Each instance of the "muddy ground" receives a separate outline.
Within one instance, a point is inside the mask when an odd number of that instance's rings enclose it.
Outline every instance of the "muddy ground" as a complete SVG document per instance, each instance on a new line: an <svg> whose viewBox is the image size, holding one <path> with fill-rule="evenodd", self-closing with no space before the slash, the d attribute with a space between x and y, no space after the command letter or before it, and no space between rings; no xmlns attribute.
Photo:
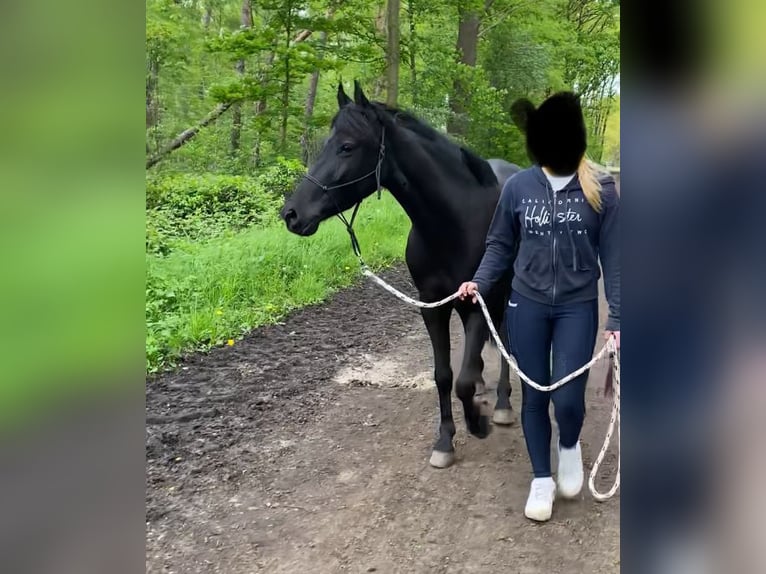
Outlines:
<svg viewBox="0 0 766 574"><path fill-rule="evenodd" d="M147 573L336 573L610 573L619 572L619 495L604 504L595 502L585 488L580 501L557 501L551 522L536 525L523 517L523 509L531 476L520 426L496 427L485 441L466 435L460 404L455 399L457 463L445 471L429 467L428 460L437 428L438 410L430 345L419 314L367 280L360 285L338 293L326 304L298 311L279 325L258 329L236 345L191 357L175 372L147 382ZM600 394L606 363L592 370L582 448L588 470L603 441L610 406ZM486 377L492 398L499 365L495 350L485 349ZM415 293L404 269L392 269L383 276L407 293ZM459 364L462 341L456 316L453 320L453 364ZM612 450L601 470L611 481L617 460ZM512 403L519 412L520 384L514 379Z"/></svg>

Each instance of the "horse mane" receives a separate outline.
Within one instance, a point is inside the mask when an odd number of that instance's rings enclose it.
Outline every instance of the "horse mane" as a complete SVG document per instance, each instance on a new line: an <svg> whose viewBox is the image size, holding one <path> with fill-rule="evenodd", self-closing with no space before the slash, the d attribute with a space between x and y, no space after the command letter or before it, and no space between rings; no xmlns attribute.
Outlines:
<svg viewBox="0 0 766 574"><path fill-rule="evenodd" d="M466 147L461 146L460 149L465 163L481 185L486 187L491 186L497 186L499 182L489 163Z"/></svg>
<svg viewBox="0 0 766 574"><path fill-rule="evenodd" d="M468 148L453 141L445 134L435 129L410 112L393 107L381 102L370 102L375 107L391 116L400 125L421 138L437 145L441 154L447 157L453 156L455 160L463 163L482 187L498 186L498 181L489 163ZM346 128L359 133L366 129L366 115L362 112L358 114L348 113L344 114L342 109L334 120L333 125L339 122ZM352 105L343 110L353 110Z"/></svg>

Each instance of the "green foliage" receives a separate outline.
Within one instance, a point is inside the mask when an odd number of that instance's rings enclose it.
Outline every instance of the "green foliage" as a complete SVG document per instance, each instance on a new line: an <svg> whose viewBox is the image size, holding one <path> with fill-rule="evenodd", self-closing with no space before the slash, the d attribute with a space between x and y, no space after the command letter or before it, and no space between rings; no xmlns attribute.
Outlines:
<svg viewBox="0 0 766 574"><path fill-rule="evenodd" d="M602 162L608 165L620 166L620 98L618 96L612 106L607 123L604 138L604 146L602 158Z"/></svg>
<svg viewBox="0 0 766 574"><path fill-rule="evenodd" d="M360 79L371 96L384 99L385 41L381 3L371 0L274 0L252 3L252 28L241 27L242 1L224 0L206 3L147 0L147 59L159 62L159 82L155 94L159 102L159 121L147 127L147 152L156 151L171 138L199 120L218 102L240 102L241 123L236 125L231 111L161 163L158 170L245 174L274 162L278 156L294 158L310 157L316 138L327 132L329 120L337 110L334 94L338 79ZM402 3L401 30L400 102L437 127L445 130L451 113L449 106L456 80L464 89L468 129L463 136L466 143L484 155L500 156L515 162L527 162L520 133L511 125L508 109L515 98L528 97L537 103L554 91L571 88L582 94L591 135L590 154L599 160L610 105L615 96L612 81L619 70L619 3L608 0L540 0L526 4L513 0L476 1L469 4L452 0L411 0ZM460 13L470 10L480 15L477 67L467 71L456 65L456 43ZM319 70L320 80L312 114L305 113L309 76Z"/></svg>
<svg viewBox="0 0 766 574"><path fill-rule="evenodd" d="M152 168L147 177L147 280L146 303L148 368L152 371L171 364L182 353L219 344L261 324L276 321L294 307L317 302L358 276L345 231L334 222L325 223L311 240L291 236L276 219L278 208L309 160L315 156L337 110L337 82L358 79L371 99L385 100L385 3L375 0L276 0L260 2L237 0L147 0L146 45L146 153L153 156L181 133L199 123L220 103L233 103L227 111ZM461 141L484 157L502 158L528 166L523 137L509 118L510 104L523 96L537 103L554 91L569 89L581 93L590 134L589 154L598 161L619 162L619 101L615 102L614 79L619 72L619 3L608 0L506 0L459 2L455 0L406 0L401 7L399 103L442 131L455 119L449 103L457 96L465 114ZM383 202L366 202L359 218L360 237L368 262L383 265L402 256L408 223L389 197ZM460 16L468 10L480 16L477 66L458 65L457 41ZM313 73L319 73L315 99L308 105ZM250 5L253 25L242 13Z"/></svg>
<svg viewBox="0 0 766 574"><path fill-rule="evenodd" d="M147 214L146 227L146 248L149 253L165 255L175 248L191 241L201 241L233 234L254 225L267 225L275 222L284 197L293 187L296 180L304 170L300 163L283 159L266 170L256 179L248 176L175 174L151 177L147 180L146 195Z"/></svg>
<svg viewBox="0 0 766 574"><path fill-rule="evenodd" d="M147 255L146 315L147 329L146 341L147 367L150 373L169 366L182 354L223 344L230 339L236 339L256 326L276 322L293 309L322 301L336 289L347 286L359 277L359 266L350 248L346 231L336 220L329 220L310 238L302 238L289 233L282 224L277 223L201 243L190 241L167 256ZM368 264L380 268L402 258L409 226L406 215L387 193L381 201L368 200L361 209L356 227Z"/></svg>
<svg viewBox="0 0 766 574"><path fill-rule="evenodd" d="M471 86L470 98L467 109L470 120L465 142L483 158L504 158L517 163L524 163L523 150L523 138L511 124L506 108L507 90L491 85L487 74L483 68L459 65L456 75L465 85Z"/></svg>
<svg viewBox="0 0 766 574"><path fill-rule="evenodd" d="M615 79L619 72L620 55L619 18L619 2L612 0L569 0L563 4L559 13L568 26L570 37L575 41L566 43L560 48L561 59L565 65L564 82L580 94L588 126L590 130L588 152L591 157L598 161L602 160L605 130L609 115L615 96Z"/></svg>

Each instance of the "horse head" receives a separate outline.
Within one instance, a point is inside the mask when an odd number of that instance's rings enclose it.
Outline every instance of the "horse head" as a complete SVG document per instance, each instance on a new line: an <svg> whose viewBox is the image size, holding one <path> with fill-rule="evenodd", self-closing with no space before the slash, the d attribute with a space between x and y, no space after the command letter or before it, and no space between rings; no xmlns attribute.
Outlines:
<svg viewBox="0 0 766 574"><path fill-rule="evenodd" d="M347 96L341 83L337 94L339 110L332 121L330 134L312 166L285 203L281 215L289 231L305 237L315 233L322 221L349 209L380 188L382 179L385 175L385 125L392 121L386 115L383 107L368 100L355 80L354 101Z"/></svg>

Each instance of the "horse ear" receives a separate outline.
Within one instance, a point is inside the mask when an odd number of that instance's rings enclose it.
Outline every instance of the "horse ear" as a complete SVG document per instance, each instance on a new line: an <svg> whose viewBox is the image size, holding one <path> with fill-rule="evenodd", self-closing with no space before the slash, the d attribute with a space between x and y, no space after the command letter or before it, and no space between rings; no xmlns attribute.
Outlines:
<svg viewBox="0 0 766 574"><path fill-rule="evenodd" d="M366 96L364 94L358 80L354 80L354 99L356 104L365 107L369 107L370 103Z"/></svg>
<svg viewBox="0 0 766 574"><path fill-rule="evenodd" d="M337 97L339 108L342 108L353 102L352 101L345 92L343 86L342 82L339 82L338 86Z"/></svg>
<svg viewBox="0 0 766 574"><path fill-rule="evenodd" d="M515 101L512 105L510 111L511 118L516 126L523 132L526 133L529 118L535 111L534 105L527 99L523 98Z"/></svg>

